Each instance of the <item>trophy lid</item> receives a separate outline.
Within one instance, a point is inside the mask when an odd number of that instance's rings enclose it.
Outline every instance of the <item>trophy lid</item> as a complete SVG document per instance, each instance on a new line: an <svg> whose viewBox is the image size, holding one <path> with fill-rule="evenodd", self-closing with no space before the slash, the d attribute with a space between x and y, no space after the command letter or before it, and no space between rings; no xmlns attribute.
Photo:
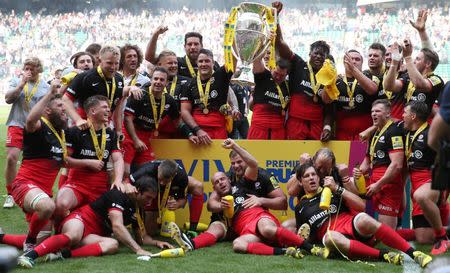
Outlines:
<svg viewBox="0 0 450 273"><path fill-rule="evenodd" d="M262 17L265 13L267 8L265 5L259 3L249 2L243 2L239 4L239 9L243 12L257 13L258 14Z"/></svg>

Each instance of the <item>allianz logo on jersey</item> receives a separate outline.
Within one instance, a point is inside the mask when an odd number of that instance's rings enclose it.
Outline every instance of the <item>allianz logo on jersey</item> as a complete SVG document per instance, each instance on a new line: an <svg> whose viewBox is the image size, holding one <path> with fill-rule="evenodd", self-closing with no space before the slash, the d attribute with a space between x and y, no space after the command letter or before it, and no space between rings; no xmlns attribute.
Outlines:
<svg viewBox="0 0 450 273"><path fill-rule="evenodd" d="M61 154L63 153L63 149L60 147L52 146L50 150L51 153L57 154Z"/></svg>
<svg viewBox="0 0 450 273"><path fill-rule="evenodd" d="M96 156L96 152L92 150L88 149L82 149L80 152L81 155L85 156L89 156L94 157ZM103 158L107 159L109 155L109 151L107 150L105 150L103 154Z"/></svg>
<svg viewBox="0 0 450 273"><path fill-rule="evenodd" d="M224 166L229 164L229 162L225 163L218 159L200 159L186 160L176 159L175 161L186 171L189 176L193 176L196 171L201 170L202 177L195 177L198 179L205 182L209 182L211 178L210 174L218 171L223 172L229 171L224 168ZM266 169L269 174L271 174L277 178L279 182L283 183L287 183L295 167L298 163L298 160L265 160L265 166L260 166Z"/></svg>

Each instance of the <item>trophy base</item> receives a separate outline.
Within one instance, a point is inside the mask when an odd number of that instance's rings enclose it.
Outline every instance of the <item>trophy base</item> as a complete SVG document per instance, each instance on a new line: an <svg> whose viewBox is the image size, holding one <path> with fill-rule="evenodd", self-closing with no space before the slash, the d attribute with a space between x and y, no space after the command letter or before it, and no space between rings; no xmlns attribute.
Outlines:
<svg viewBox="0 0 450 273"><path fill-rule="evenodd" d="M236 73L230 81L230 83L239 85L243 87L249 86L247 87L254 87L255 85L254 80L254 76L252 72L250 67L240 67L240 73Z"/></svg>

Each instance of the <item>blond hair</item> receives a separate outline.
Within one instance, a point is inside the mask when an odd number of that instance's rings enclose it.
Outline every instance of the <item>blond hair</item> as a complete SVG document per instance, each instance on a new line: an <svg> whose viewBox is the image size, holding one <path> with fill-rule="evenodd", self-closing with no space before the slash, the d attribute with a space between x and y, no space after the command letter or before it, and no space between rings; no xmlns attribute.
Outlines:
<svg viewBox="0 0 450 273"><path fill-rule="evenodd" d="M120 57L120 50L117 46L109 45L105 45L100 49L99 54L100 58L106 54L108 53L112 53L112 54Z"/></svg>
<svg viewBox="0 0 450 273"><path fill-rule="evenodd" d="M35 57L30 57L26 59L25 60L23 66L24 68L27 65L33 66L37 68L38 72L41 73L43 72L43 67L42 62L39 58Z"/></svg>

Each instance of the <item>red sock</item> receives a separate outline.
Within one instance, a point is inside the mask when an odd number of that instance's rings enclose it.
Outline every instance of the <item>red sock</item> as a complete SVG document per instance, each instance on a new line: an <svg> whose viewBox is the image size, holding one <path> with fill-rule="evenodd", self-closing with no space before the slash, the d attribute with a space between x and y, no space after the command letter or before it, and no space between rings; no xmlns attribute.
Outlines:
<svg viewBox="0 0 450 273"><path fill-rule="evenodd" d="M48 222L48 219L39 219L38 213L34 212L30 220L29 227L28 238L35 239L36 239L37 235Z"/></svg>
<svg viewBox="0 0 450 273"><path fill-rule="evenodd" d="M200 219L203 207L203 195L192 195L192 198L189 206L190 216L190 220L191 230L196 230L196 224L198 224L199 220ZM194 225L195 225L195 227L191 226Z"/></svg>
<svg viewBox="0 0 450 273"><path fill-rule="evenodd" d="M12 191L12 184L7 184L6 186L7 194L10 195L11 195Z"/></svg>
<svg viewBox="0 0 450 273"><path fill-rule="evenodd" d="M303 238L302 238L296 234L282 227L278 227L276 233L276 239L279 246L292 246L299 247L304 244L302 243L304 242Z"/></svg>
<svg viewBox="0 0 450 273"><path fill-rule="evenodd" d="M192 241L194 242L195 249L197 249L214 245L216 243L217 239L213 234L208 232L203 232L205 233L201 233L199 236L195 237Z"/></svg>
<svg viewBox="0 0 450 273"><path fill-rule="evenodd" d="M62 185L63 187L68 178L68 175L61 174L59 178L58 185L58 189L61 189Z"/></svg>
<svg viewBox="0 0 450 273"><path fill-rule="evenodd" d="M247 249L247 253L259 255L274 255L274 248L267 245L263 243L257 242L253 242L255 243L248 243Z"/></svg>
<svg viewBox="0 0 450 273"><path fill-rule="evenodd" d="M101 256L102 254L102 250L99 243L95 243L97 244L91 244L83 246L79 248L75 249L71 251L71 257L78 257L97 256Z"/></svg>
<svg viewBox="0 0 450 273"><path fill-rule="evenodd" d="M401 236L401 237L407 241L414 241L416 240L415 231L412 229L399 229L395 231Z"/></svg>
<svg viewBox="0 0 450 273"><path fill-rule="evenodd" d="M374 235L374 237L382 242L387 246L397 249L405 253L411 248L411 247L405 239L404 239L396 232L391 228L385 224L381 224L381 225L378 229Z"/></svg>
<svg viewBox="0 0 450 273"><path fill-rule="evenodd" d="M380 255L380 250L371 247L366 245L361 242L354 240L350 240L350 245L349 252L348 254L350 258L365 258L378 259Z"/></svg>
<svg viewBox="0 0 450 273"><path fill-rule="evenodd" d="M446 235L446 231L443 227L440 229L434 230L434 234L436 239L445 239Z"/></svg>
<svg viewBox="0 0 450 273"><path fill-rule="evenodd" d="M14 235L4 234L3 238L1 242L1 243L16 247L17 248L22 248L24 243L27 236L28 235Z"/></svg>
<svg viewBox="0 0 450 273"><path fill-rule="evenodd" d="M41 243L34 249L40 257L41 256L46 255L46 254L56 252L69 245L70 241L69 237L68 237L64 234L60 234L58 235L52 236L45 240Z"/></svg>

